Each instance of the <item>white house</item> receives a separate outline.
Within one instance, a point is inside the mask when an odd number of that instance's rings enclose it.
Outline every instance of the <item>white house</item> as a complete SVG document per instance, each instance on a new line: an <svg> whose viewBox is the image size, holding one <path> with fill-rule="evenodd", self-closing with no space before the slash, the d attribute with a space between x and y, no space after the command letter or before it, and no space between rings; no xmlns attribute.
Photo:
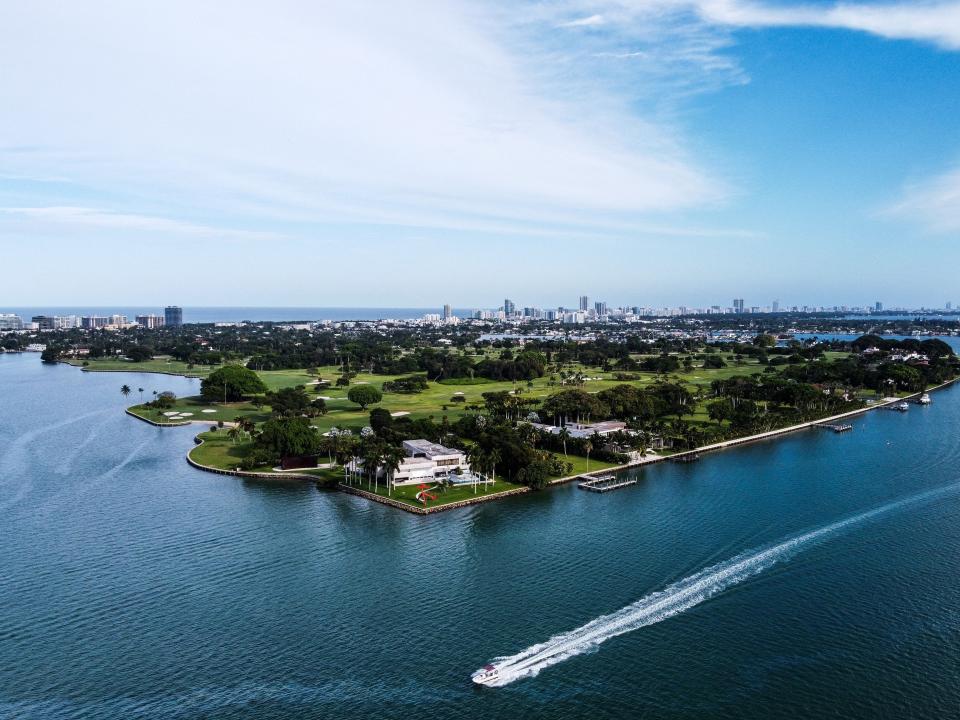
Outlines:
<svg viewBox="0 0 960 720"><path fill-rule="evenodd" d="M403 441L403 448L407 454L399 468L393 475L394 485L405 485L427 483L456 471L468 473L470 468L466 455L463 451L442 446L424 439Z"/></svg>
<svg viewBox="0 0 960 720"><path fill-rule="evenodd" d="M392 484L396 486L432 483L441 478L446 478L452 473L468 477L470 468L466 455L462 450L448 448L424 439L403 441L403 448L407 455L392 476ZM347 470L356 473L362 473L362 463L357 459L347 464ZM385 469L381 466L377 472L377 476L383 476Z"/></svg>
<svg viewBox="0 0 960 720"><path fill-rule="evenodd" d="M569 423L565 426L572 438L588 438L592 437L596 434L603 436L626 430L627 424L621 421L603 421L590 424L576 423ZM559 434L563 427L538 423L531 423L532 426L539 430L553 434Z"/></svg>

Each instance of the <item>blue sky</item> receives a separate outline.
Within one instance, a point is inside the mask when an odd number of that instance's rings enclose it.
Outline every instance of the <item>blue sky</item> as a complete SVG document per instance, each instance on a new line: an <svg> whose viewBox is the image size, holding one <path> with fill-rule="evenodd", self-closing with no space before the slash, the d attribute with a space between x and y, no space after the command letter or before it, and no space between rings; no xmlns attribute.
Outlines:
<svg viewBox="0 0 960 720"><path fill-rule="evenodd" d="M300 2L143 5L115 0L73 4L38 0L0 7L0 173L0 239L5 265L0 304L128 304L352 306L496 306L505 295L522 304L572 305L582 292L618 305L727 305L735 295L752 303L933 305L960 298L955 278L960 245L960 2L749 2L741 0L562 0L558 2Z"/></svg>

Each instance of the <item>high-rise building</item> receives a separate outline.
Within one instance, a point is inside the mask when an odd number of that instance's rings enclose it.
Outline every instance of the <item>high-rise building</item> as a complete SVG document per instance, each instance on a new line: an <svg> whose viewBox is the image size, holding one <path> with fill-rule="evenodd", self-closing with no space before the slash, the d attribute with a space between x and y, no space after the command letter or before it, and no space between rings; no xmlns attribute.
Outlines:
<svg viewBox="0 0 960 720"><path fill-rule="evenodd" d="M109 318L102 316L85 316L81 318L81 327L85 329L97 329L102 328L109 324Z"/></svg>
<svg viewBox="0 0 960 720"><path fill-rule="evenodd" d="M509 317L513 315L515 311L515 305L513 301L508 298L504 300L504 304L503 309L505 315Z"/></svg>
<svg viewBox="0 0 960 720"><path fill-rule="evenodd" d="M79 327L80 323L77 316L48 316L40 315L32 317L32 322L37 323L38 329L42 330L61 329L69 329Z"/></svg>
<svg viewBox="0 0 960 720"><path fill-rule="evenodd" d="M182 317L182 308L178 306L167 306L164 311L165 325L172 327L179 327L183 324Z"/></svg>
<svg viewBox="0 0 960 720"><path fill-rule="evenodd" d="M443 309L443 320L449 320L452 316L452 308L450 304L444 304Z"/></svg>
<svg viewBox="0 0 960 720"><path fill-rule="evenodd" d="M744 298L733 298L733 308L735 313L742 314L744 311Z"/></svg>
<svg viewBox="0 0 960 720"><path fill-rule="evenodd" d="M135 319L137 324L146 329L154 329L165 326L165 316L156 315L150 314L152 315L138 315Z"/></svg>
<svg viewBox="0 0 960 720"><path fill-rule="evenodd" d="M948 311L952 310L953 306L952 302L948 301L945 305L946 310Z"/></svg>
<svg viewBox="0 0 960 720"><path fill-rule="evenodd" d="M606 302L601 301L597 301L594 306L594 310L598 316L603 316L607 315L607 306Z"/></svg>
<svg viewBox="0 0 960 720"><path fill-rule="evenodd" d="M584 296L580 296L579 301L579 309L584 312L588 311L589 305L589 297L585 295Z"/></svg>
<svg viewBox="0 0 960 720"><path fill-rule="evenodd" d="M0 314L0 331L11 330L20 330L23 326L22 320L18 315L12 314Z"/></svg>
<svg viewBox="0 0 960 720"><path fill-rule="evenodd" d="M874 311L877 312L882 312L883 308L883 303L879 301L876 301L874 307Z"/></svg>
<svg viewBox="0 0 960 720"><path fill-rule="evenodd" d="M780 307L779 300L774 300L772 303L772 311L773 313L777 313L780 311Z"/></svg>

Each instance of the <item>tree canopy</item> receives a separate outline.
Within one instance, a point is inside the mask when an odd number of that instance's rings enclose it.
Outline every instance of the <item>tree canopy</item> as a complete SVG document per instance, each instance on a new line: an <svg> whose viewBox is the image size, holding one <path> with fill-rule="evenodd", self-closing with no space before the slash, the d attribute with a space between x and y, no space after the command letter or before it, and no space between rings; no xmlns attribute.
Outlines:
<svg viewBox="0 0 960 720"><path fill-rule="evenodd" d="M238 401L249 395L267 392L267 388L258 375L253 371L238 365L228 365L213 372L201 382L201 396L208 401Z"/></svg>
<svg viewBox="0 0 960 720"><path fill-rule="evenodd" d="M354 385L349 390L347 396L350 401L355 403L365 410L368 405L379 403L383 396L380 390L370 385Z"/></svg>

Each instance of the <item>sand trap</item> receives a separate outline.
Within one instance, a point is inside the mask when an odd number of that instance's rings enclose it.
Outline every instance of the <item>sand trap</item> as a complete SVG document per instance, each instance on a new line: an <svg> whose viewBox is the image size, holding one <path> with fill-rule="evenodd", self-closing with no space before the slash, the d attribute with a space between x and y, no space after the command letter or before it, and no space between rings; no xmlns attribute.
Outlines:
<svg viewBox="0 0 960 720"><path fill-rule="evenodd" d="M184 412L180 413L181 418L182 417L189 417L193 416L193 413L189 412Z"/></svg>
<svg viewBox="0 0 960 720"><path fill-rule="evenodd" d="M332 398L328 396L317 396L317 399L320 399L325 401L330 400L332 400Z"/></svg>
<svg viewBox="0 0 960 720"><path fill-rule="evenodd" d="M397 411L399 412L395 412L391 413L391 417L400 417L409 415L410 413L406 411Z"/></svg>
<svg viewBox="0 0 960 720"><path fill-rule="evenodd" d="M163 415L167 417L173 417L179 415L179 413L174 411L169 411L171 412L164 412Z"/></svg>
<svg viewBox="0 0 960 720"><path fill-rule="evenodd" d="M460 391L458 391L454 393L454 395L459 396L460 396L464 395L464 392Z"/></svg>
<svg viewBox="0 0 960 720"><path fill-rule="evenodd" d="M355 385L365 385L370 383L367 381L359 381L352 383Z"/></svg>
<svg viewBox="0 0 960 720"><path fill-rule="evenodd" d="M215 409L211 409L207 408L209 409L204 409L200 412L205 413L215 413L218 411Z"/></svg>

